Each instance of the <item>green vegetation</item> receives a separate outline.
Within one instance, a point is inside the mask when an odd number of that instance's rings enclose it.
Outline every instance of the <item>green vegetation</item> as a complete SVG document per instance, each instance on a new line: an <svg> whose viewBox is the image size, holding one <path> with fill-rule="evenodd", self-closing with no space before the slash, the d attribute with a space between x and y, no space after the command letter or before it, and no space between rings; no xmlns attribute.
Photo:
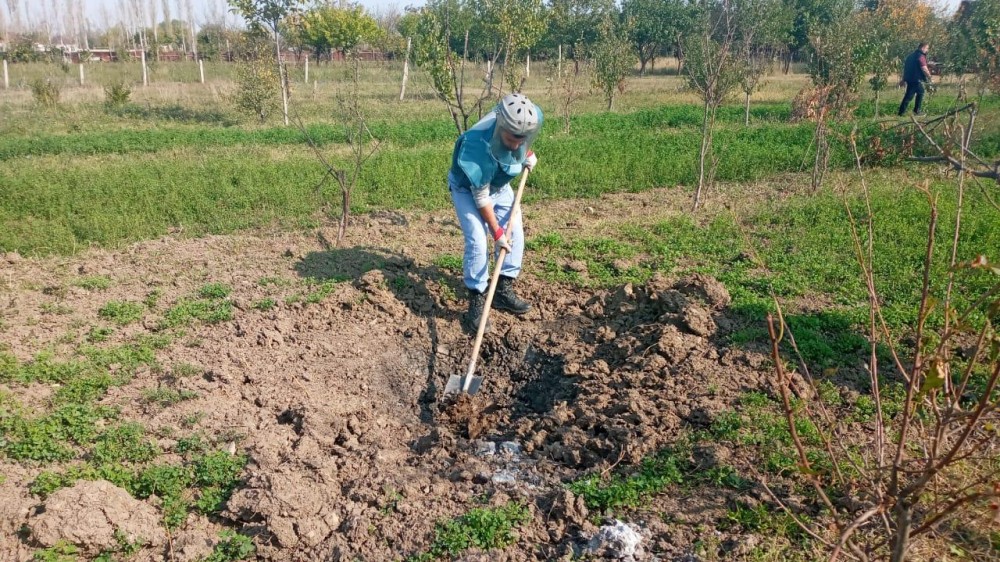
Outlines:
<svg viewBox="0 0 1000 562"><path fill-rule="evenodd" d="M685 456L679 456L674 450L665 450L645 459L634 472L626 475L616 474L605 480L598 473L573 482L569 484L569 489L577 495L583 497L589 509L602 512L628 507L637 507L653 495L660 493L672 484L680 484L684 480L683 471L690 466Z"/></svg>
<svg viewBox="0 0 1000 562"><path fill-rule="evenodd" d="M110 301L98 310L98 316L111 321L120 326L124 326L137 321L141 318L144 308L141 304L132 302L122 301Z"/></svg>
<svg viewBox="0 0 1000 562"><path fill-rule="evenodd" d="M199 397L195 391L179 390L161 386L158 387L144 390L142 395L144 400L150 403L165 407L187 400L190 400Z"/></svg>
<svg viewBox="0 0 1000 562"><path fill-rule="evenodd" d="M438 267L445 270L455 272L461 272L463 265L462 257L454 255L441 255L433 260L433 264Z"/></svg>
<svg viewBox="0 0 1000 562"><path fill-rule="evenodd" d="M252 307L256 310L263 311L267 311L272 309L277 305L276 301L272 298L267 298L261 299L253 303Z"/></svg>
<svg viewBox="0 0 1000 562"><path fill-rule="evenodd" d="M196 296L182 299L165 311L160 325L160 329L174 328L189 325L195 320L210 324L232 320L233 314L233 302L227 299L232 289L225 285L216 283L210 283L200 288Z"/></svg>
<svg viewBox="0 0 1000 562"><path fill-rule="evenodd" d="M243 560L249 558L257 550L248 536L238 534L232 531L227 530L221 532L219 536L220 539L209 556L203 559L203 562L229 562L237 560Z"/></svg>
<svg viewBox="0 0 1000 562"><path fill-rule="evenodd" d="M438 522L435 528L433 541L426 552L405 558L407 562L427 562L448 556L453 557L472 547L486 551L511 545L516 539L515 528L529 519L529 513L526 507L518 503L511 502L496 508L476 508L455 519Z"/></svg>
<svg viewBox="0 0 1000 562"><path fill-rule="evenodd" d="M111 279L108 276L100 275L90 276L80 278L73 282L74 285L91 291L105 290L111 287L112 283Z"/></svg>
<svg viewBox="0 0 1000 562"><path fill-rule="evenodd" d="M158 453L154 446L141 440L142 430L127 426L108 438L108 445L95 450L88 463L72 465L60 471L44 471L29 486L30 492L43 498L61 488L73 485L78 480L105 479L126 490L140 500L156 494L162 501L161 509L164 523L169 529L176 529L186 518L189 511L207 514L216 513L228 499L236 485L248 458L242 455L231 455L223 451L184 450L188 455L183 463L175 465L149 463Z"/></svg>

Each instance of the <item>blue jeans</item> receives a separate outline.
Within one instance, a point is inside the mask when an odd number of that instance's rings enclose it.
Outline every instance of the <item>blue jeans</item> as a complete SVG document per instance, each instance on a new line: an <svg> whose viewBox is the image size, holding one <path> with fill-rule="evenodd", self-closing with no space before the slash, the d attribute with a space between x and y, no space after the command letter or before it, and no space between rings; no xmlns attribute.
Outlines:
<svg viewBox="0 0 1000 562"><path fill-rule="evenodd" d="M463 274L466 287L483 293L488 289L489 281L488 258L489 244L493 237L481 216L470 191L451 188L451 196L464 237ZM524 245L524 239L522 222L519 216L512 226L508 226L514 200L514 193L509 184L491 197L494 205L493 209L501 226L511 234L511 245L512 251L507 254L501 266L501 275L516 278L521 270ZM499 252L499 247L494 248L494 259Z"/></svg>

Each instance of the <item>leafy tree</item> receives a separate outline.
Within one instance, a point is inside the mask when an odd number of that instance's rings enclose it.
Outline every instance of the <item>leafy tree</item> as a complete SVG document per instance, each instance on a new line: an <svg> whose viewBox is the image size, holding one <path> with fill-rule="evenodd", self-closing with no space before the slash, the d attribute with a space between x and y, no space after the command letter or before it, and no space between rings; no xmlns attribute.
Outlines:
<svg viewBox="0 0 1000 562"><path fill-rule="evenodd" d="M815 36L818 30L848 16L851 12L853 5L852 0L783 0L786 7L794 16L786 47L786 57L783 72L788 73L792 59L810 47L811 37Z"/></svg>
<svg viewBox="0 0 1000 562"><path fill-rule="evenodd" d="M335 49L345 53L352 50L360 44L375 41L382 32L377 22L359 6L341 8L330 5L324 5L308 11L302 16L301 35L304 43L312 47L319 54L324 52L331 53Z"/></svg>
<svg viewBox="0 0 1000 562"><path fill-rule="evenodd" d="M419 8L407 8L407 13L400 18L399 28L401 35L408 37L413 37L417 51L425 36L427 41L432 43L444 39L444 47L454 53L462 53L465 48L464 38L467 31L471 32L476 25L475 16L469 4L464 0L429 0L425 5Z"/></svg>
<svg viewBox="0 0 1000 562"><path fill-rule="evenodd" d="M897 68L899 59L893 57L891 53L893 40L891 31L881 15L876 11L869 11L863 10L854 17L860 30L859 37L861 44L859 50L866 55L860 65L859 72L870 74L868 82L875 95L874 104L874 116L878 118L881 94L889 85L891 76Z"/></svg>
<svg viewBox="0 0 1000 562"><path fill-rule="evenodd" d="M288 83L281 55L281 43L279 29L282 21L297 11L298 6L302 4L304 0L227 0L232 9L243 17L252 31L267 31L272 35L275 47L275 53L278 69L279 84L281 92L284 121L285 125L289 125L288 110Z"/></svg>
<svg viewBox="0 0 1000 562"><path fill-rule="evenodd" d="M516 62L523 61L526 54L536 43L545 31L545 15L540 0L473 0L472 9L479 26L479 39L483 48L497 61L501 52L503 59L504 78L512 91L519 91L523 82L517 70L522 67ZM498 96L503 94L503 79L497 89Z"/></svg>
<svg viewBox="0 0 1000 562"><path fill-rule="evenodd" d="M694 13L692 6L681 0L622 0L622 13L624 18L631 23L631 40L640 62L640 75L644 75L649 64L669 46L675 46L681 37L691 29Z"/></svg>
<svg viewBox="0 0 1000 562"><path fill-rule="evenodd" d="M593 49L594 71L594 85L601 90L607 103L607 111L613 109L613 103L617 94L624 93L626 86L626 78L632 70L635 59L626 29L622 29L623 24L608 14L601 23L599 38Z"/></svg>
<svg viewBox="0 0 1000 562"><path fill-rule="evenodd" d="M548 28L543 46L553 52L561 45L567 46L566 54L577 62L585 56L585 51L593 47L598 41L602 23L607 16L616 14L614 0L549 0L548 19Z"/></svg>
<svg viewBox="0 0 1000 562"><path fill-rule="evenodd" d="M976 67L977 72L983 84L989 86L995 93L1000 91L1000 0L973 0L971 4L971 37L977 53L979 62Z"/></svg>
<svg viewBox="0 0 1000 562"><path fill-rule="evenodd" d="M425 7L411 13L412 17L404 17L401 28L414 37L414 60L416 65L422 67L430 78L432 87L437 97L446 105L459 133L465 131L474 119L481 117L484 102L492 96L492 77L488 75L481 92L473 99L465 94L465 66L468 50L468 28L462 32L463 42L462 55L457 57L450 46L452 42L452 15L457 21L462 22L464 13L453 9L460 8L454 0L432 0ZM496 53L490 63L495 63Z"/></svg>
<svg viewBox="0 0 1000 562"><path fill-rule="evenodd" d="M221 24L214 23L203 25L199 30L196 36L197 48L200 57L207 60L219 60L226 51L236 44L240 36L239 32L232 30Z"/></svg>
<svg viewBox="0 0 1000 562"><path fill-rule="evenodd" d="M254 117L264 124L278 105L279 87L277 68L268 62L269 50L267 43L260 39L251 37L240 42L235 69L235 80L236 88L230 99L240 112Z"/></svg>
<svg viewBox="0 0 1000 562"><path fill-rule="evenodd" d="M979 62L976 44L973 14L973 2L963 1L952 18L946 24L946 41L941 50L947 62L945 69L959 78L959 90L958 97L963 100L966 96L965 85L966 75L975 72L978 68Z"/></svg>
<svg viewBox="0 0 1000 562"><path fill-rule="evenodd" d="M761 85L761 78L773 68L773 53L788 41L794 16L780 0L735 0L734 4L735 32L735 42L737 46L738 85L744 94L745 124L749 126L750 104L750 97Z"/></svg>
<svg viewBox="0 0 1000 562"><path fill-rule="evenodd" d="M702 4L699 8L695 31L683 40L684 58L684 68L688 86L701 97L703 104L702 140L700 148L698 171L698 187L695 195L694 208L699 208L704 189L711 184L716 162L712 158L713 135L717 111L727 96L731 94L739 83L741 68L738 52L736 16L736 7L726 0L713 4Z"/></svg>

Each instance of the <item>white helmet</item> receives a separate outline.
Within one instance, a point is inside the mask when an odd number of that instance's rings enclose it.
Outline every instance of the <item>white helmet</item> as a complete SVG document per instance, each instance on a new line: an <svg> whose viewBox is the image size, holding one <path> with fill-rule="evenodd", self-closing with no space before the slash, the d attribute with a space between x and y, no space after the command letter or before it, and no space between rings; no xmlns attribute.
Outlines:
<svg viewBox="0 0 1000 562"><path fill-rule="evenodd" d="M503 129L515 135L525 137L537 135L540 124L538 112L535 105L525 96L519 93L513 93L504 96L496 108L497 122Z"/></svg>

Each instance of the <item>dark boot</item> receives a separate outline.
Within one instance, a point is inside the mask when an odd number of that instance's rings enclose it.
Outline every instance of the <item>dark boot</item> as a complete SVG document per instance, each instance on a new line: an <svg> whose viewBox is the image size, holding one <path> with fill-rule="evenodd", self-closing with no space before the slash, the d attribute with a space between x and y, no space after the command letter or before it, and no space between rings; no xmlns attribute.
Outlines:
<svg viewBox="0 0 1000 562"><path fill-rule="evenodd" d="M462 318L462 325L465 330L473 334L477 333L480 321L485 308L486 295L475 290L469 288L469 308L466 314ZM485 331L488 332L491 327L490 321L487 320Z"/></svg>
<svg viewBox="0 0 1000 562"><path fill-rule="evenodd" d="M513 289L514 278L500 275L497 287L492 304L492 308L509 312L520 315L529 311L531 307L529 303L517 297Z"/></svg>

